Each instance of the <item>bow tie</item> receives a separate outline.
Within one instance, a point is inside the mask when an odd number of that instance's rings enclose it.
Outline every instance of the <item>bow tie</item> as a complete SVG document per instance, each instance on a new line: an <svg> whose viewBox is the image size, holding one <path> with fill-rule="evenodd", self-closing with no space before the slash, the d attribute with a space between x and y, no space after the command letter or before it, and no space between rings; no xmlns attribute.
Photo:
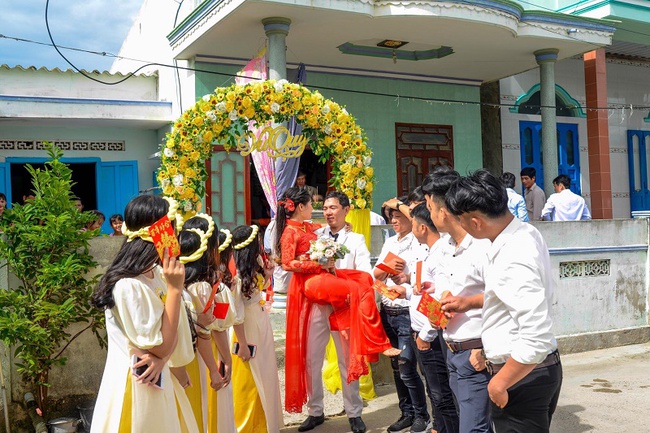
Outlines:
<svg viewBox="0 0 650 433"><path fill-rule="evenodd" d="M333 234L330 230L329 234L331 238L332 237L336 242L339 236L339 233L335 234Z"/></svg>

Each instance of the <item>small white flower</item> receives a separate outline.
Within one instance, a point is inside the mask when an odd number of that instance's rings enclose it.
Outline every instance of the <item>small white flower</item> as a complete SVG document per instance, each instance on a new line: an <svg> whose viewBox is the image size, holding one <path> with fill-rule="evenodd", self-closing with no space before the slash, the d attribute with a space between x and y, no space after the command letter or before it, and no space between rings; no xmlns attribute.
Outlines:
<svg viewBox="0 0 650 433"><path fill-rule="evenodd" d="M169 179L167 178L163 179L162 180L162 187L165 188L171 183Z"/></svg>
<svg viewBox="0 0 650 433"><path fill-rule="evenodd" d="M229 119L232 121L234 121L238 119L238 114L236 110L231 110L229 114Z"/></svg>
<svg viewBox="0 0 650 433"><path fill-rule="evenodd" d="M203 142L203 137L200 135L198 135L195 140L197 140L195 141L199 144Z"/></svg>
<svg viewBox="0 0 650 433"><path fill-rule="evenodd" d="M348 115L349 114L345 108L343 108L342 111L345 115Z"/></svg>
<svg viewBox="0 0 650 433"><path fill-rule="evenodd" d="M332 131L332 127L331 124L327 124L323 129L324 132L329 135Z"/></svg>
<svg viewBox="0 0 650 433"><path fill-rule="evenodd" d="M372 161L372 157L370 156L366 156L365 158L364 156L363 164L366 166L370 166Z"/></svg>
<svg viewBox="0 0 650 433"><path fill-rule="evenodd" d="M209 94L207 94L202 97L203 101L208 102L210 101L211 95Z"/></svg>
<svg viewBox="0 0 650 433"><path fill-rule="evenodd" d="M222 101L216 104L215 109L220 113L224 113L226 110L226 103Z"/></svg>
<svg viewBox="0 0 650 433"><path fill-rule="evenodd" d="M278 103L274 102L273 102L270 107L272 112L275 113L279 112L280 110L280 105Z"/></svg>
<svg viewBox="0 0 650 433"><path fill-rule="evenodd" d="M356 163L356 157L353 155L346 157L346 162L351 165L355 165Z"/></svg>
<svg viewBox="0 0 650 433"><path fill-rule="evenodd" d="M211 110L205 113L207 118L212 122L215 122L217 117L215 112ZM225 111L225 106L224 109Z"/></svg>
<svg viewBox="0 0 650 433"><path fill-rule="evenodd" d="M172 149L168 148L165 148L163 154L168 158L172 158L175 154L175 153Z"/></svg>
<svg viewBox="0 0 650 433"><path fill-rule="evenodd" d="M193 205L192 205L191 201L187 200L184 206L184 211L188 212L192 210L193 209Z"/></svg>
<svg viewBox="0 0 650 433"><path fill-rule="evenodd" d="M183 185L183 176L182 174L178 174L173 177L173 185L178 187Z"/></svg>
<svg viewBox="0 0 650 433"><path fill-rule="evenodd" d="M335 252L331 249L329 249L325 251L324 255L328 258L332 258L335 254Z"/></svg>
<svg viewBox="0 0 650 433"><path fill-rule="evenodd" d="M281 92L283 89L284 84L288 83L289 82L285 79L282 79L274 83L274 88L276 92Z"/></svg>
<svg viewBox="0 0 650 433"><path fill-rule="evenodd" d="M358 179L356 184L357 184L358 189L362 189L361 190L365 189L366 185L366 181L363 179Z"/></svg>
<svg viewBox="0 0 650 433"><path fill-rule="evenodd" d="M325 104L322 109L321 111L323 115L327 115L331 110L329 105L327 104Z"/></svg>

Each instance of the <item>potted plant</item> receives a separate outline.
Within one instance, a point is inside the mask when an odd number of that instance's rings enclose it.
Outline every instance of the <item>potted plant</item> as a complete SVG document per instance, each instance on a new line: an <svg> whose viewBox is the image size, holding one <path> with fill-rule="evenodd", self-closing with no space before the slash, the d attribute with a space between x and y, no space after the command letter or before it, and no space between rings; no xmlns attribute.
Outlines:
<svg viewBox="0 0 650 433"><path fill-rule="evenodd" d="M89 300L99 276L88 279L84 275L97 264L89 253L89 240L98 232L81 230L94 218L91 214L80 213L75 207L70 168L60 161L62 151L48 143L47 149L50 160L46 162L44 169L27 168L32 177L34 198L5 212L0 223L0 232L4 232L5 239L0 242L0 258L19 281L19 286L11 289L7 287L0 288L0 339L9 348L13 348L18 370L26 382L35 388L39 407L44 411L46 407L49 375L52 365L65 365L64 351L73 340L90 328L104 344L97 330L103 329L103 312L90 307ZM73 334L69 332L71 325L85 323L82 329Z"/></svg>

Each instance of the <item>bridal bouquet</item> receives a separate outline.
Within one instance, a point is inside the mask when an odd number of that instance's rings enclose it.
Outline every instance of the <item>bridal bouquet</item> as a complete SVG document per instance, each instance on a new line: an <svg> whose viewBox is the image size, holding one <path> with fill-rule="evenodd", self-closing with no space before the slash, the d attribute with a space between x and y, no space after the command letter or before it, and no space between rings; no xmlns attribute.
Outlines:
<svg viewBox="0 0 650 433"><path fill-rule="evenodd" d="M323 237L314 241L310 241L310 248L308 252L310 259L322 265L326 265L329 259L341 259L350 251L345 245L338 243L331 237Z"/></svg>

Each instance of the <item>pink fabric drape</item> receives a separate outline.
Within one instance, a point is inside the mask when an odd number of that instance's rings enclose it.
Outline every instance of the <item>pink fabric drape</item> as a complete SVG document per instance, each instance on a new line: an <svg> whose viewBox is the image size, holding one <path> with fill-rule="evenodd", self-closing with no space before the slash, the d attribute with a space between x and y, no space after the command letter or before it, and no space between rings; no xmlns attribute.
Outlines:
<svg viewBox="0 0 650 433"><path fill-rule="evenodd" d="M251 154L255 168L266 198L271 210L272 214L275 214L277 203L277 192L274 160L265 152L253 151ZM265 52L257 56L248 62L244 68L238 72L235 80L237 84L242 85L259 79L263 80L267 80L266 59ZM265 125L255 125L252 121L249 125L249 129L257 139Z"/></svg>

